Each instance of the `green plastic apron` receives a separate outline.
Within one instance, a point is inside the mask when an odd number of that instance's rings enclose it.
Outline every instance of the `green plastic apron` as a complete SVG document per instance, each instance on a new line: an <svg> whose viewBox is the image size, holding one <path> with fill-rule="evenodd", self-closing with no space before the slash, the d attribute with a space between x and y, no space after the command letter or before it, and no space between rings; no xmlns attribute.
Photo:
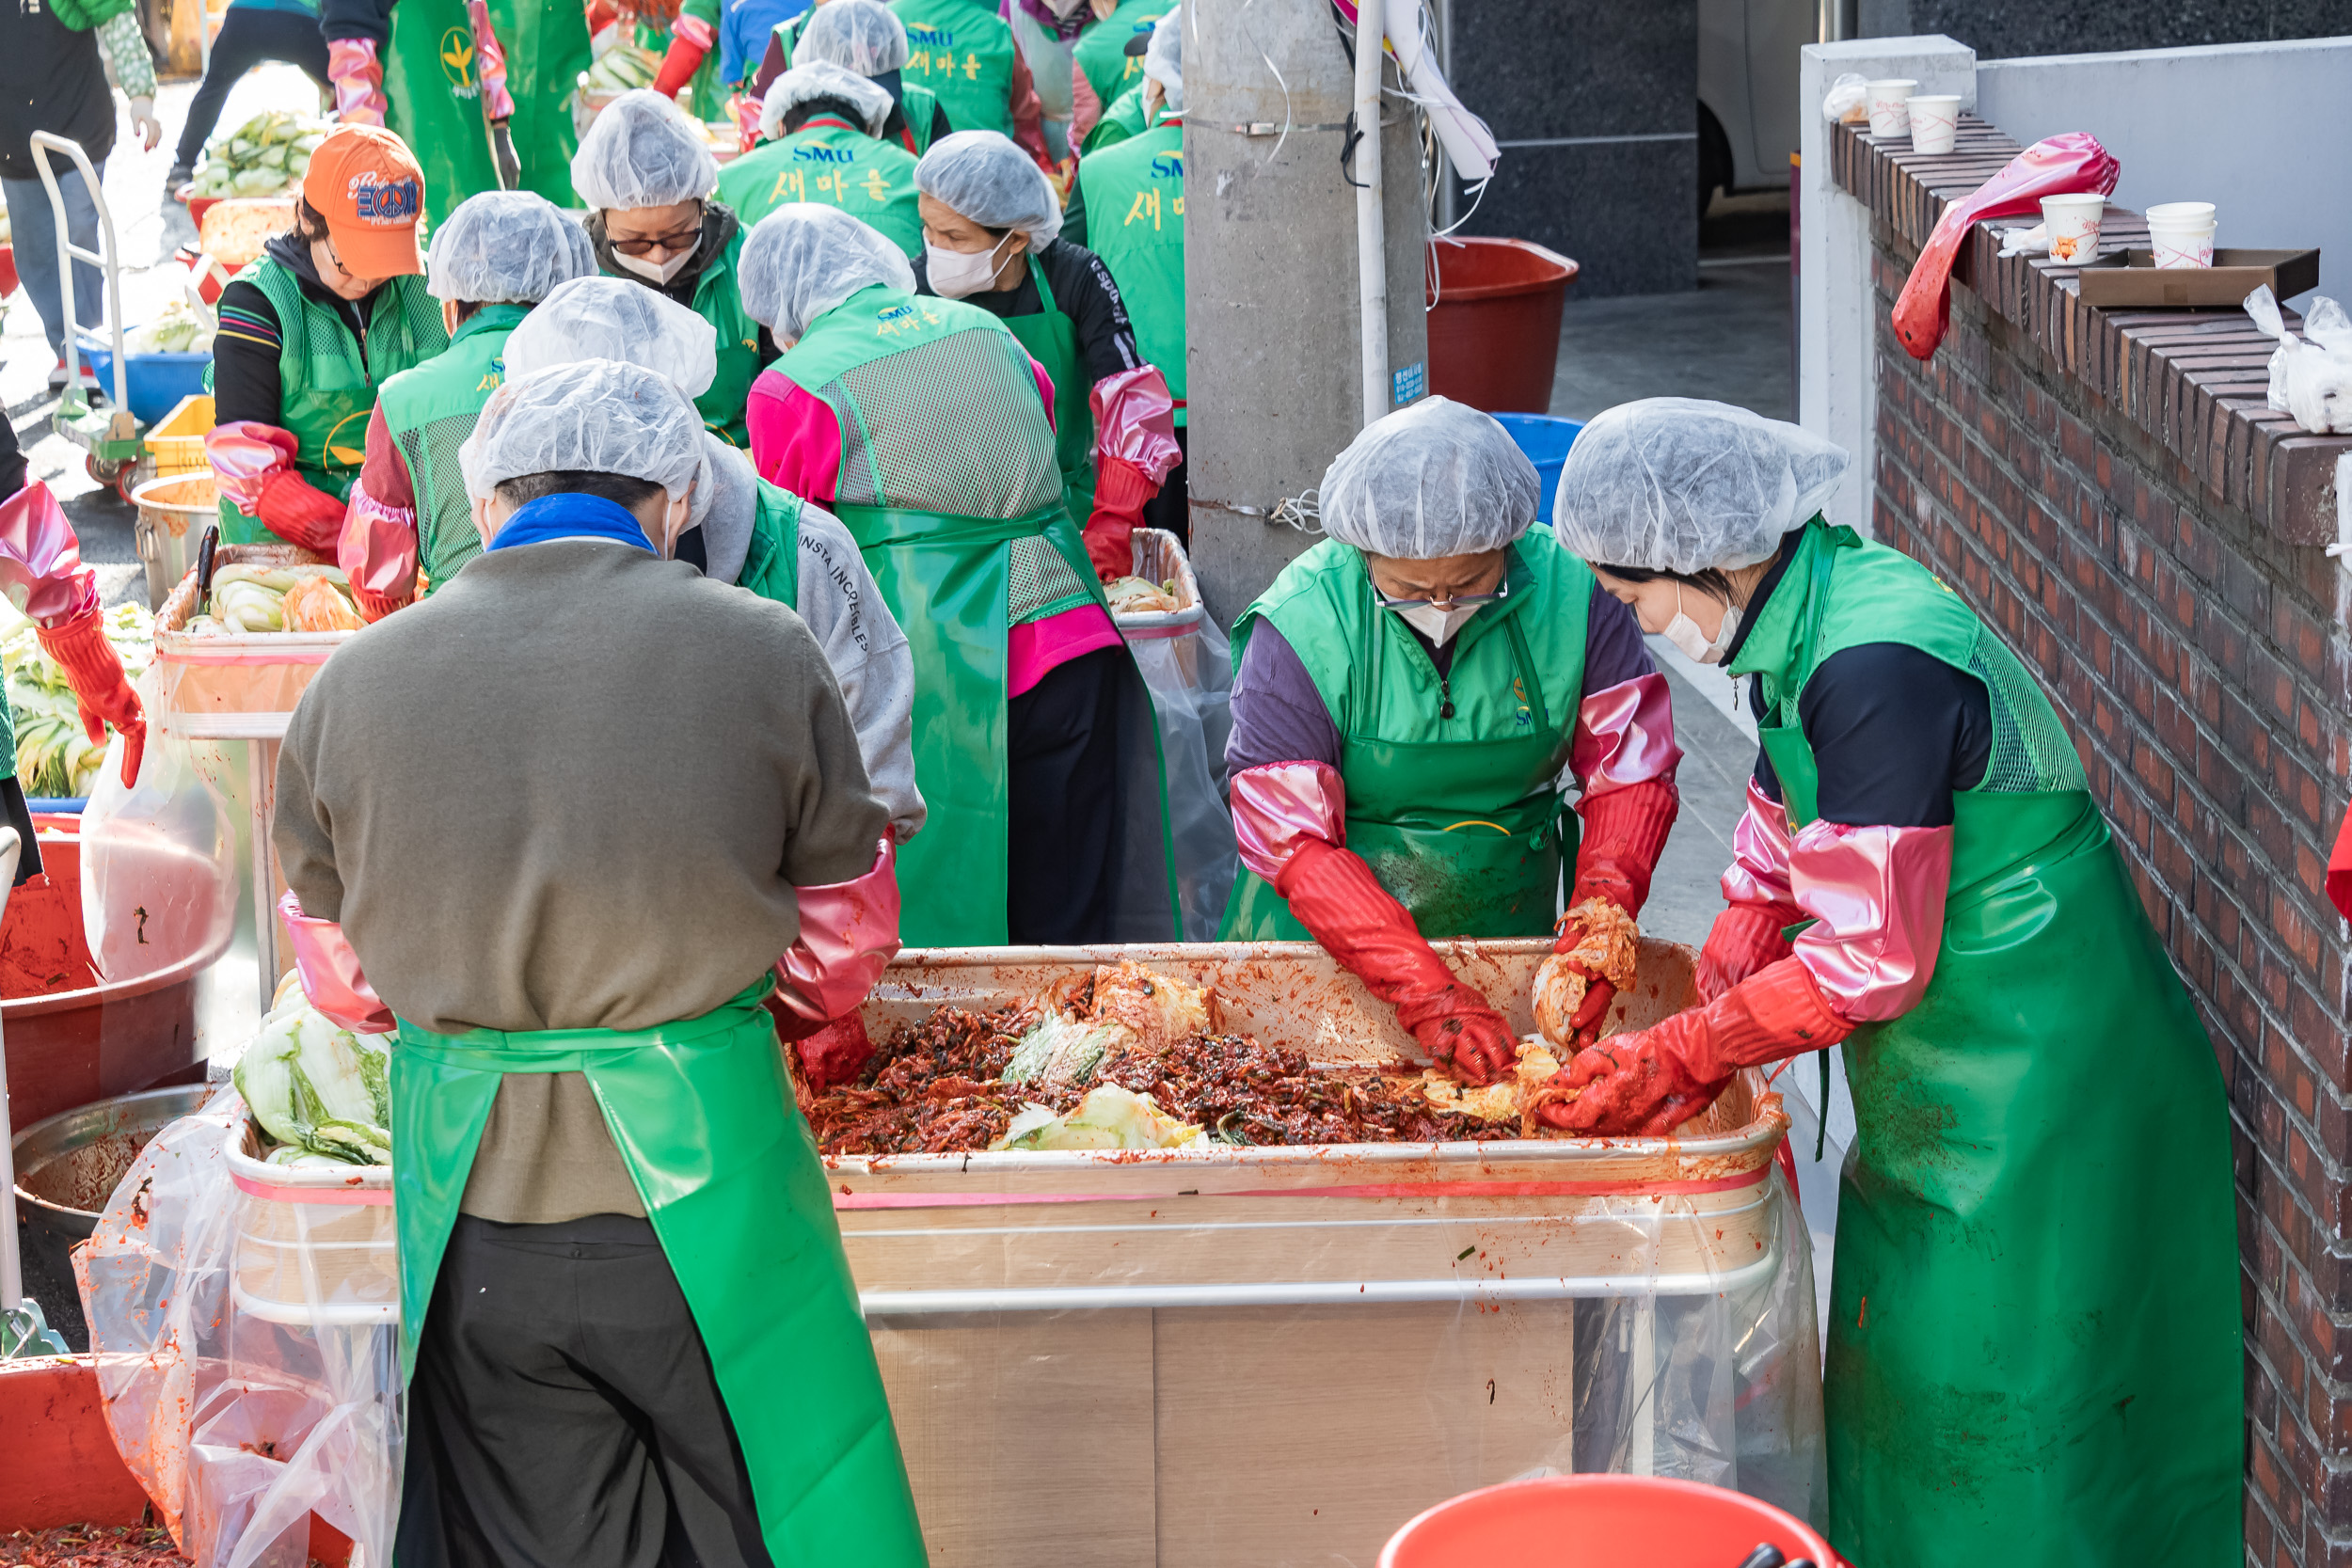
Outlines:
<svg viewBox="0 0 2352 1568"><path fill-rule="evenodd" d="M583 7L572 0L487 0L492 26L503 46L507 87L515 106L509 128L519 166L520 188L537 193L561 208L571 209L580 205L570 181L569 166L580 140L571 111L579 74L591 65L592 48Z"/></svg>
<svg viewBox="0 0 2352 1568"><path fill-rule="evenodd" d="M753 1483L764 1542L780 1568L851 1563L918 1568L928 1560L878 1369L813 1139L795 1104L771 1021L759 1001L771 988L765 974L725 1005L700 1017L644 1031L577 1030L440 1036L403 1021L391 1062L394 1191L401 1266L404 1378L411 1373L440 1263L490 1108L505 1073L582 1072L591 1085L705 1342Z"/></svg>
<svg viewBox="0 0 2352 1568"><path fill-rule="evenodd" d="M386 124L407 144L423 176L425 216L437 228L458 203L477 192L500 188L483 106L476 44L464 0L403 0L390 9L389 44L383 55L383 86L388 106Z"/></svg>
<svg viewBox="0 0 2352 1568"><path fill-rule="evenodd" d="M1581 689L1590 573L1550 544L1548 530L1538 532L1535 560L1514 545L1508 597L1486 609L1457 635L1454 663L1445 680L1401 620L1377 605L1359 551L1329 541L1288 569L1332 574L1344 597L1307 598L1280 578L1234 628L1237 669L1255 616L1265 614L1298 653L1341 729L1345 847L1362 857L1426 938L1535 936L1553 930L1564 863L1572 855L1578 818L1564 810L1554 782L1568 759ZM1312 940L1273 886L1245 867L1237 879L1218 940ZM1388 673L1401 663L1422 678L1409 684ZM1526 624L1532 616L1545 653L1537 655Z"/></svg>
<svg viewBox="0 0 2352 1568"><path fill-rule="evenodd" d="M2242 1348L2229 1117L2212 1045L2147 918L2096 805L2082 788L1999 794L1981 788L1957 793L1950 891L1933 978L1919 1004L1897 1021L1861 1024L1844 1044L1858 1131L1841 1180L1825 1389L1833 1544L1862 1568L2000 1562L2004 1568L2233 1568L2241 1561ZM1838 646L1900 641L1976 674L2011 713L2044 698L1946 629L1969 613L1915 562L1816 522L1779 594L1801 602L1759 624L1734 670L1762 672L1776 720L1759 737L1780 781L1792 829L1816 817L1820 773L1795 716L1805 677Z"/></svg>
<svg viewBox="0 0 2352 1568"><path fill-rule="evenodd" d="M1057 459L1064 479L1064 503L1072 521L1082 531L1091 515L1095 484L1093 451L1095 443L1090 384L1073 324L1057 304L1043 268L1031 254L1028 267L1043 307L1039 313L1000 318L1035 360L1044 367L1054 385Z"/></svg>

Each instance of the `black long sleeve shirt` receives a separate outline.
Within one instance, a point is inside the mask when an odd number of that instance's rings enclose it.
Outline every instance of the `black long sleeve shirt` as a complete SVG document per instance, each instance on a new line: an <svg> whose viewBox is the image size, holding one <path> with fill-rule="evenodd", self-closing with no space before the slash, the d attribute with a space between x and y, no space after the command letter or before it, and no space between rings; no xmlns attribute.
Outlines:
<svg viewBox="0 0 2352 1568"><path fill-rule="evenodd" d="M1072 320L1089 384L1143 364L1124 305L1107 268L1093 252L1058 237L1036 253L1038 264L1044 274L1057 308ZM1025 268L1016 288L971 294L964 301L1004 319L1038 314L1045 309L1033 274ZM926 256L913 260L918 294L936 294L928 280Z"/></svg>

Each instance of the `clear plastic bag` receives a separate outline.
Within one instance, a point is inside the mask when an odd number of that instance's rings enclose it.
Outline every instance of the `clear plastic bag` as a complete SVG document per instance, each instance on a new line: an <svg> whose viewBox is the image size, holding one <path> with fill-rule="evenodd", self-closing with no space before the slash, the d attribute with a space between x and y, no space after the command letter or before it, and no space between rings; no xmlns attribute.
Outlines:
<svg viewBox="0 0 2352 1568"><path fill-rule="evenodd" d="M150 719L137 781L128 788L120 782L122 737L114 736L79 823L81 906L84 933L93 966L107 980L124 980L181 966L201 969L225 951L233 930L237 900L236 826L225 800L206 783L202 746L167 729L158 702L161 678L151 670L139 679L139 698Z"/></svg>
<svg viewBox="0 0 2352 1568"><path fill-rule="evenodd" d="M279 1175L240 1186L231 1155L247 1153L247 1108L226 1088L199 1113L168 1125L139 1154L74 1260L107 1419L118 1448L183 1551L201 1568L301 1568L309 1560L312 1513L344 1534L369 1565L389 1564L396 1517L404 1418L396 1316L324 1264L333 1257L328 1227L390 1214L389 1206L301 1204L269 1184L311 1173L252 1165ZM293 1269L249 1256L274 1223L301 1233ZM300 1300L257 1298L246 1286L255 1277L299 1280Z"/></svg>
<svg viewBox="0 0 2352 1568"><path fill-rule="evenodd" d="M2267 406L2276 411L2291 413L2301 429L2315 434L2352 433L2352 321L2339 303L2325 296L2314 296L2304 321L2305 341L2288 329L2270 288L2265 284L2249 293L2242 305L2259 330L2280 342L2268 364Z"/></svg>
<svg viewBox="0 0 2352 1568"><path fill-rule="evenodd" d="M1153 702L1165 768L1168 824L1178 879L1182 941L1215 941L1238 869L1238 850L1225 796L1225 745L1230 733L1231 655L1228 638L1201 602L1190 565L1172 533L1139 528L1135 533L1136 574L1156 582L1174 582L1180 608L1177 611L1118 616L1118 623Z"/></svg>

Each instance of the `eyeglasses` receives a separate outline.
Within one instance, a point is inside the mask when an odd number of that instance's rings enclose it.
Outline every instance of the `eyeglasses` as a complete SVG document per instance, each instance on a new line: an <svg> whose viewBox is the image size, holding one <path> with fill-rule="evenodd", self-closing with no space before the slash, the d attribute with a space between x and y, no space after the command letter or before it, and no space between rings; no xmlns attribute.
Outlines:
<svg viewBox="0 0 2352 1568"><path fill-rule="evenodd" d="M1507 598L1507 580L1494 592L1459 594L1391 597L1375 589L1375 597L1380 607L1394 610L1424 605L1442 610L1483 606Z"/></svg>
<svg viewBox="0 0 2352 1568"><path fill-rule="evenodd" d="M634 257L642 257L656 248L674 253L686 249L699 239L703 225L703 218L699 211L691 226L662 235L624 240L612 239L610 243L615 252Z"/></svg>

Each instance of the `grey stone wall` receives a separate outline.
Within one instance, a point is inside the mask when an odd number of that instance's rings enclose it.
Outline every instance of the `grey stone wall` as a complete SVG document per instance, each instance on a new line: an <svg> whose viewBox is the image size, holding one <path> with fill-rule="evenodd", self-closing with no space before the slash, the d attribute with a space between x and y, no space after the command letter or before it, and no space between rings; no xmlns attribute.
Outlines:
<svg viewBox="0 0 2352 1568"><path fill-rule="evenodd" d="M1982 59L2319 38L2352 33L2352 0L1861 0L1863 36L1901 36L1942 33L1973 47Z"/></svg>

